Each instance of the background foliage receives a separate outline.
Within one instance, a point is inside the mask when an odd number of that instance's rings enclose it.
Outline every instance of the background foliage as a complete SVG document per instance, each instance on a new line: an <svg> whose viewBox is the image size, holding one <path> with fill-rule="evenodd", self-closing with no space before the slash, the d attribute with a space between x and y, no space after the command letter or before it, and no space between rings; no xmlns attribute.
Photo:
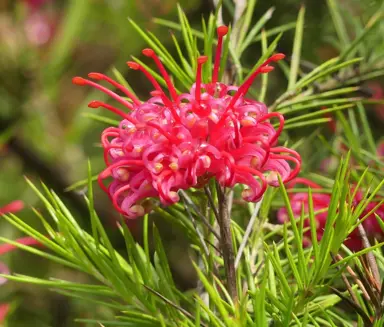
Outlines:
<svg viewBox="0 0 384 327"><path fill-rule="evenodd" d="M179 55L172 36L182 44L183 33L179 32L179 11L175 0L120 1L116 0L49 1L32 13L26 2L0 0L0 68L1 72L0 93L0 203L5 204L14 199L21 199L39 210L49 223L56 224L55 215L65 217L59 224L59 230L73 238L72 247L85 249L92 237L77 232L82 228L92 233L92 223L99 224L95 216L91 219L83 195L90 188L86 183L65 192L66 187L87 177L89 157L94 174L103 168L98 136L106 125L88 117L96 113L85 106L90 99L100 99L100 95L71 85L71 77L94 71L114 73L116 68L131 84L140 97L146 98L149 88L145 80L127 69L124 63L132 56L142 59L140 51L148 42L138 31L138 27L149 30L161 40L176 59ZM383 163L376 158L376 147L382 135L384 115L381 77L384 73L383 56L383 4L379 1L308 1L304 8L298 0L283 1L250 1L239 23L237 43L230 45L229 57L236 68L236 78L239 83L264 54L275 51L287 53L287 60L273 74L260 80L252 89L253 95L285 114L287 128L283 139L300 152L304 161L302 175L314 179L337 198L344 198L347 177L373 187L382 198ZM28 280L31 284L9 283L1 288L0 299L12 302L14 310L7 322L9 326L72 326L74 318L82 318L80 325L88 326L87 319L111 320L122 299L105 303L84 301L81 297L68 299L67 293L76 290L86 298L100 294L114 298L107 288L88 286L96 283L95 278L114 278L107 266L120 265L130 278L147 279L153 290L167 295L178 304L188 300L157 282L159 278L167 280L172 288L171 271L178 289L189 290L197 286L196 271L185 253L191 253L183 228L158 213L149 217L148 227L155 221L157 229L149 232L155 238L143 250L121 236L120 231L114 227L118 218L105 195L95 188L94 197L95 208L113 246L125 257L127 246L134 258L128 258L128 263L143 261L144 266L148 264L149 252L156 251L159 256L168 254L170 270L153 260L153 270L147 273L139 266L132 271L113 255L107 243L101 248L94 244L94 253L84 255L81 272L70 269L81 264L67 253L65 268L62 261L53 262L21 251L3 258L12 271L42 279L50 277L73 281L54 294L46 289L57 287L54 281L45 288L36 287L38 280ZM259 230L253 229L251 237L255 250L260 248L258 241L262 239L270 243L265 249L269 254L267 262L257 261L276 273L260 275L260 283L268 283L269 293L265 294L250 285L249 298L255 312L261 313L253 319L261 326L265 323L263 313L272 309L263 307L261 299L265 297L278 308L273 318L287 326L292 322L283 320L294 309L289 304L291 277L297 282L297 292L318 291L315 285L328 285L331 274L323 266L318 274L304 269L311 252L289 254L287 242L293 242L302 252L300 231L274 227L275 211L287 200L286 195L270 191L260 210ZM306 301L296 304L305 308L295 319L301 322L314 320L313 325L322 325L335 320L343 305L326 315L322 312L341 300L333 294L323 299L317 296L311 309ZM206 49L201 37L201 17L207 19L214 8L210 1L178 1L189 20L198 44L197 49L201 54ZM56 212L53 216L49 206L43 206L38 194L25 185L24 174L37 185L40 179L62 199L76 218L76 223L52 194L45 194ZM160 308L163 315L178 320L185 314L167 305L154 295L144 299L149 311ZM345 164L336 174L342 152L341 143L347 144L356 163L354 171L347 173ZM239 247L252 207L250 212L239 208L234 233ZM32 32L36 23L33 14L49 25L49 36L44 42ZM0 223L0 235L13 240L21 233L3 219ZM26 210L20 214L21 221L42 231L40 218ZM227 23L232 22L235 7L231 1L223 1L223 19ZM219 321L228 322L233 314L232 309L219 301ZM127 224L137 241L142 241L142 220ZM104 276L94 276L85 258L101 256L97 265ZM194 65L188 49L182 48L186 59L183 68L189 78L193 77L185 68ZM337 123L336 131L331 131L327 122L331 119L320 110L327 108ZM130 285L123 275L113 281L121 290ZM217 295L209 286L212 280L201 278L209 295L214 299ZM251 282L250 271L256 268L243 265L241 271ZM350 324L357 317L352 309L350 321L337 320L336 325ZM328 250L322 244L318 253L319 261ZM324 168L319 163L332 156L333 161ZM353 224L351 212L346 209L345 220ZM373 159L379 168L364 169ZM289 306L283 308L277 304L285 298ZM340 247L341 240L337 240L329 246ZM151 325L151 318L139 317L144 321ZM339 190L333 184L335 178L339 180ZM287 235L285 244L278 235ZM126 290L123 300L128 300L130 295ZM164 251L160 243L157 228L161 235ZM245 257L258 255L244 252ZM131 18L137 25L131 24L126 18ZM329 63L316 69L323 62ZM179 81L180 88L186 87Z"/></svg>

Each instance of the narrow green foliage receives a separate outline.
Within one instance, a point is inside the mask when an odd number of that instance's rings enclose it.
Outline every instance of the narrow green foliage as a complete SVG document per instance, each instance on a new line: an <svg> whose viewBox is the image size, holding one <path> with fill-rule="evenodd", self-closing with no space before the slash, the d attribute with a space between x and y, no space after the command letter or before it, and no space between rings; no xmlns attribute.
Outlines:
<svg viewBox="0 0 384 327"><path fill-rule="evenodd" d="M300 9L297 21L295 36L293 47L291 62L290 72L288 86L288 90L293 90L295 86L299 72L299 68L301 55L301 49L303 40L304 20L305 12L305 8L303 5Z"/></svg>
<svg viewBox="0 0 384 327"><path fill-rule="evenodd" d="M117 81L132 93L132 94L136 95L134 90L133 89L126 80L121 73L121 72L114 67L112 69L112 73L113 73Z"/></svg>
<svg viewBox="0 0 384 327"><path fill-rule="evenodd" d="M231 326L229 314L227 310L226 311L225 306L217 290L209 283L207 278L204 275L200 269L195 265L194 265L197 272L199 276L199 278L202 282L210 297L210 301L212 301L217 308L220 314L221 318L225 324L227 326Z"/></svg>
<svg viewBox="0 0 384 327"><path fill-rule="evenodd" d="M355 59L348 60L340 64L337 64L329 68L324 69L316 75L312 77L307 76L309 75L309 74L298 82L296 87L298 88L302 88L309 85L316 81L337 71L345 67L350 66L354 64L362 61L362 58L353 58Z"/></svg>
<svg viewBox="0 0 384 327"><path fill-rule="evenodd" d="M341 62L343 61L354 54L361 43L364 42L368 35L377 28L380 22L381 22L383 18L383 13L381 12L377 12L368 23L366 27L349 45L341 54L339 58L340 63Z"/></svg>
<svg viewBox="0 0 384 327"><path fill-rule="evenodd" d="M263 74L262 77L262 84L260 92L259 99L260 102L264 102L264 100L266 96L268 85L268 74ZM262 36L262 43L261 41L262 47L262 51L263 57L268 50L267 39L266 35L265 30L262 30L261 34Z"/></svg>
<svg viewBox="0 0 384 327"><path fill-rule="evenodd" d="M296 26L296 22L290 22L292 23L287 23L277 27L272 28L266 31L266 34L267 38L283 33L295 28ZM253 41L253 42L257 42L261 41L261 37L259 34Z"/></svg>
<svg viewBox="0 0 384 327"><path fill-rule="evenodd" d="M66 188L65 191L68 192L73 191L81 187L87 186L89 182L89 178L83 180L81 180L75 183L74 183ZM97 175L93 175L91 178L92 183L93 182L97 181L98 177L98 173Z"/></svg>
<svg viewBox="0 0 384 327"><path fill-rule="evenodd" d="M246 50L253 41L258 34L264 27L267 22L272 18L273 13L275 9L273 6L272 8L268 9L265 13L249 31L246 37L242 43L241 44L241 50L239 50L239 56L245 50ZM267 37L266 32L265 34L265 40ZM263 37L264 36L261 36L261 41Z"/></svg>
<svg viewBox="0 0 384 327"><path fill-rule="evenodd" d="M245 47L244 46L243 42L246 36L249 32L249 26L250 26L254 10L257 0L248 0L247 3L246 9L241 20L238 21L239 27L238 26L239 31L236 42L236 56L240 56L242 51L241 50Z"/></svg>
<svg viewBox="0 0 384 327"><path fill-rule="evenodd" d="M327 0L327 4L336 30L336 32L341 43L342 48L346 48L348 46L349 42L349 37L347 33L347 30L343 21L341 14L341 10L336 0Z"/></svg>
<svg viewBox="0 0 384 327"><path fill-rule="evenodd" d="M262 74L259 86L250 89L245 97L263 102L270 99L269 112L276 111L284 115L285 125L277 144L295 149L302 157L300 177L311 179L323 188L292 187L278 176L279 188L268 187L258 203L247 203L239 196L245 188L241 185L227 185L224 191L228 194L232 249L235 255L233 284L228 283L226 255L220 233L219 193L213 177L204 188L178 189L181 202L168 206L154 199L152 212L143 216L140 233L131 233L125 217L120 216L115 233L103 224L96 211L93 184L97 180L88 161L88 177L68 187L66 191L80 190L88 211L89 227L72 212L61 197L44 183L38 186L27 179L28 185L44 210L32 209L41 227L31 227L28 221L12 214L1 216L13 227L36 240L37 244L29 246L1 236L0 241L88 276L89 283L77 283L60 279L46 279L14 274L2 276L10 280L45 287L83 303L92 305L94 317L77 320L85 325L171 327L308 326L380 326L384 287L380 291L381 276L384 271L384 258L379 249L384 245L368 236L372 246L353 253L345 239L375 216L384 234L384 223L376 212L384 203L384 161L377 154L377 131L369 122L368 105L382 105L384 101L368 98L363 81L384 76L382 36L384 30L381 11L370 12L360 19L354 15L344 14L346 4L333 0L326 1L334 25L327 40L339 52L337 56L324 62L310 62L306 53L305 34L310 15L302 4L296 21L268 28L275 8L270 8L257 19L255 15L257 0L237 1L222 0L217 2L214 12L203 18L199 29L193 16L177 5L178 22L155 18L154 23L173 30L165 38L169 43L163 44L159 37L130 20L131 27L160 58L174 83L178 93L189 91L196 78L197 58L203 54L210 59L203 65L202 78L204 84L211 81L217 38L218 21L234 21L223 41L219 78L222 83L238 86L278 50L283 33L293 39L291 60L281 61L272 66L282 69L270 75ZM61 72L70 53L62 47L73 48L73 38L79 28L75 26L63 34L64 45L53 48L48 57L48 66L57 65ZM183 253L191 267L178 267L170 247L174 245L161 236L169 230L179 233L187 243ZM64 25L78 21L90 9L89 4L76 4L72 0ZM150 60L142 60L137 52L133 59L151 73L166 92L167 83ZM196 273L191 281L196 287L186 291L179 289L179 272L194 268ZM119 121L88 111L83 114L92 121L118 127ZM122 73L113 67L110 72L120 84L134 92ZM14 126L0 134L0 143L10 142L16 132ZM331 156L332 165L327 172L316 170L321 160ZM255 49L261 49L261 57L245 66ZM334 122L333 130L316 125ZM227 287L234 284L237 288L235 296ZM263 154L266 149L262 140L258 151ZM324 207L319 207L320 197L324 193ZM234 169L238 158L229 159ZM266 168L272 162L266 161L260 170ZM270 158L279 157L272 149ZM269 120L276 129L275 117ZM184 100L176 104L182 109ZM61 50L57 58L51 56ZM76 139L70 131L72 142Z"/></svg>
<svg viewBox="0 0 384 327"><path fill-rule="evenodd" d="M262 56L255 64L251 69L249 73L245 78L244 80L246 80L253 72L256 69L269 57L272 55L276 48L280 39L282 36L282 34L279 34L273 41Z"/></svg>
<svg viewBox="0 0 384 327"><path fill-rule="evenodd" d="M95 114L88 112L84 112L86 113L81 114L85 117L104 124L108 126L118 126L120 121L106 117L100 116L102 115Z"/></svg>

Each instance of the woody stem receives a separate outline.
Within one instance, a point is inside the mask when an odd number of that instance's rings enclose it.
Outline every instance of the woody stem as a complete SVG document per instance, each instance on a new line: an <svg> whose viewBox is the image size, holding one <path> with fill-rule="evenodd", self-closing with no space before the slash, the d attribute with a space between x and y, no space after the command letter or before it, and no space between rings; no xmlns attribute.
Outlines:
<svg viewBox="0 0 384 327"><path fill-rule="evenodd" d="M220 244L223 256L224 261L224 265L227 283L227 289L234 303L236 303L238 299L237 289L236 282L235 259L233 248L233 243L231 229L231 221L228 209L229 207L228 196L223 188L218 184L216 184L217 190L219 207L218 210L218 223L220 228L221 240Z"/></svg>

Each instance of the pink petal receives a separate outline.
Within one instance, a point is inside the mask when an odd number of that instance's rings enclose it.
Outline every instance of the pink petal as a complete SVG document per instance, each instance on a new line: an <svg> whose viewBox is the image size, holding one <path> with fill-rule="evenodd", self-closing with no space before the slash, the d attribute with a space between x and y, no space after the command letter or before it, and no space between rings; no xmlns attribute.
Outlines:
<svg viewBox="0 0 384 327"><path fill-rule="evenodd" d="M10 304L6 303L2 303L4 304L0 304L0 323L2 323L5 319L10 309Z"/></svg>
<svg viewBox="0 0 384 327"><path fill-rule="evenodd" d="M0 209L0 215L6 214L9 213L15 213L23 209L24 207L24 203L20 200L16 200L8 204L1 208Z"/></svg>

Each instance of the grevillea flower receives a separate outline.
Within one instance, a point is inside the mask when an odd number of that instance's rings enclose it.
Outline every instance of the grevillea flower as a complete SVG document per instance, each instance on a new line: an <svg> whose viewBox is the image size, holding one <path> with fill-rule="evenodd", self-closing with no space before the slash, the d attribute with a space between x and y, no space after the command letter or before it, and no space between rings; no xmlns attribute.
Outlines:
<svg viewBox="0 0 384 327"><path fill-rule="evenodd" d="M231 187L238 183L247 186L241 196L247 201L259 201L268 185L278 186L277 173L285 183L292 180L300 171L301 159L298 153L290 149L276 145L279 136L283 129L284 119L280 113L269 113L265 104L246 98L246 94L257 76L274 70L270 64L284 58L283 54L275 54L258 67L240 87L219 83L219 72L223 39L229 29L225 25L217 28L218 40L211 81L202 83L202 67L209 58L203 55L197 59L196 80L188 93L179 94L159 58L152 49L144 49L142 54L154 60L167 85L169 97L156 80L143 66L136 62L127 62L130 68L141 71L148 79L155 89L148 100L143 102L120 84L100 73L89 73L89 79L78 77L73 78L73 84L91 86L107 94L127 109L128 113L103 102L93 101L88 106L92 108L103 107L121 116L122 120L118 127L109 127L102 134L101 138L107 167L99 176L99 184L110 197L116 209L130 219L144 214L149 208L144 205L147 198L159 198L162 204L169 205L179 201L178 190L201 187L207 183L210 178L215 178L222 186ZM124 94L125 98L91 80L102 81L108 83ZM102 181L111 176L112 181L107 188ZM279 122L276 129L271 122L271 118Z"/></svg>
<svg viewBox="0 0 384 327"><path fill-rule="evenodd" d="M362 224L367 234L368 238L373 239L382 240L384 239L384 235L376 218L375 213L379 217L384 220L384 205L378 206L378 202L372 201L366 206L359 218L364 220ZM312 199L314 212L317 212L315 216L317 236L317 240L322 239L327 218L328 210L331 200L330 194L316 193L312 193ZM309 214L308 194L299 192L290 195L290 201L293 213L296 218L300 218L303 209L305 214ZM358 229L354 229L344 243L348 248L354 251L362 250L363 246L363 243ZM313 189L321 189L322 187L312 181L302 178L296 178L288 185L292 187L297 184L303 184L312 188ZM278 210L277 217L279 222L283 223L289 220L287 209L284 207ZM355 208L363 198L362 192L358 191L353 201ZM311 245L311 231L306 231L304 237L304 245ZM309 227L309 219L305 219L304 224L305 227Z"/></svg>

